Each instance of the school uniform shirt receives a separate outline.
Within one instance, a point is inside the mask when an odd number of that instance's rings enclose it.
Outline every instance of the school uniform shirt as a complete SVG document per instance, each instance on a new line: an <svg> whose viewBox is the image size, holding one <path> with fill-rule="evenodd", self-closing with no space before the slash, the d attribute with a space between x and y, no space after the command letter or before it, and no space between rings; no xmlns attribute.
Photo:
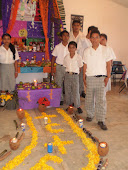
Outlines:
<svg viewBox="0 0 128 170"><path fill-rule="evenodd" d="M77 55L77 51L73 57L72 59L70 56L70 54L66 55L66 57L64 59L64 65L63 63L64 67L66 67L66 72L70 72L77 73L79 74L79 70L83 65L82 57L78 54Z"/></svg>
<svg viewBox="0 0 128 170"><path fill-rule="evenodd" d="M77 51L79 55L83 57L84 50L87 49L87 48L93 46L88 43L88 38L87 40L86 36L84 36L81 38L80 39L77 45Z"/></svg>
<svg viewBox="0 0 128 170"><path fill-rule="evenodd" d="M113 60L116 60L116 56L113 50L110 46L107 46L107 47L110 51L111 57L112 55Z"/></svg>
<svg viewBox="0 0 128 170"><path fill-rule="evenodd" d="M69 42L74 41L77 43L78 43L81 38L84 37L86 36L80 31L79 32L79 33L76 38L74 35L72 30L69 34Z"/></svg>
<svg viewBox="0 0 128 170"><path fill-rule="evenodd" d="M19 55L17 51L16 49L15 57L15 61L13 58L13 54L11 50L10 51L10 47L7 51L3 45L1 46L0 47L0 63L3 64L12 64L17 60L19 60Z"/></svg>
<svg viewBox="0 0 128 170"><path fill-rule="evenodd" d="M65 56L69 53L68 48L68 43L65 47L62 43L63 42L59 43L60 44L56 45L52 53L52 55L56 57L56 63L62 65L63 65L63 63Z"/></svg>
<svg viewBox="0 0 128 170"><path fill-rule="evenodd" d="M113 59L109 50L107 47L100 45L99 46L96 50L91 47L87 48L84 52L83 61L86 65L87 63L87 67L86 74L88 76L103 75L107 75L106 62L107 62Z"/></svg>
<svg viewBox="0 0 128 170"><path fill-rule="evenodd" d="M87 42L89 47L93 46L92 45L91 41L89 41L91 40L87 38Z"/></svg>

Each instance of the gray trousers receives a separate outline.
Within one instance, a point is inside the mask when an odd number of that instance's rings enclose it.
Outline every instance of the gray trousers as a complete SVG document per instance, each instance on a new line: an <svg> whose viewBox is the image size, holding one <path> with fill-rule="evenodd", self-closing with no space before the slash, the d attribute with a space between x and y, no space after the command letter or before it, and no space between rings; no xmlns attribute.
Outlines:
<svg viewBox="0 0 128 170"><path fill-rule="evenodd" d="M58 86L61 87L62 90L61 95L61 101L64 101L63 90L63 84L65 76L65 67L62 66L57 64L56 67L55 81Z"/></svg>
<svg viewBox="0 0 128 170"><path fill-rule="evenodd" d="M8 91L10 92L15 90L16 81L15 80L15 71L14 64L0 64L0 90L5 91L9 90Z"/></svg>
<svg viewBox="0 0 128 170"><path fill-rule="evenodd" d="M87 114L88 117L93 118L94 116L94 112L96 115L96 119L97 121L101 121L103 122L105 121L106 111L106 95L105 90L104 77L98 77L100 78L94 77L87 77L86 80L87 86L86 91L85 106Z"/></svg>
<svg viewBox="0 0 128 170"><path fill-rule="evenodd" d="M65 76L65 96L66 104L68 105L72 105L70 104L74 103L74 105L76 108L80 107L80 101L79 86L79 76L78 74L74 74L72 75L68 73L66 73Z"/></svg>
<svg viewBox="0 0 128 170"><path fill-rule="evenodd" d="M79 90L80 96L84 90L84 86L83 77L83 68L82 66L81 71L79 75Z"/></svg>

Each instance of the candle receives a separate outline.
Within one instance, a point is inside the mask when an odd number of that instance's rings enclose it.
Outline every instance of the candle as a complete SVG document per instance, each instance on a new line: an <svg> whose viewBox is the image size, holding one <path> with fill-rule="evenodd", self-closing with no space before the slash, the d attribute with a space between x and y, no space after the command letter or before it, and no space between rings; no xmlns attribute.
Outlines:
<svg viewBox="0 0 128 170"><path fill-rule="evenodd" d="M100 143L100 147L103 148L107 147L106 146L106 143L105 142L103 143L104 142Z"/></svg>
<svg viewBox="0 0 128 170"><path fill-rule="evenodd" d="M37 80L34 80L34 85L36 88L37 84Z"/></svg>
<svg viewBox="0 0 128 170"><path fill-rule="evenodd" d="M20 108L19 110L18 108L18 111L22 111L24 110Z"/></svg>
<svg viewBox="0 0 128 170"><path fill-rule="evenodd" d="M17 143L18 139L17 141L17 138L14 138L10 141L13 143Z"/></svg>
<svg viewBox="0 0 128 170"><path fill-rule="evenodd" d="M21 128L24 133L25 130L25 123L21 123Z"/></svg>

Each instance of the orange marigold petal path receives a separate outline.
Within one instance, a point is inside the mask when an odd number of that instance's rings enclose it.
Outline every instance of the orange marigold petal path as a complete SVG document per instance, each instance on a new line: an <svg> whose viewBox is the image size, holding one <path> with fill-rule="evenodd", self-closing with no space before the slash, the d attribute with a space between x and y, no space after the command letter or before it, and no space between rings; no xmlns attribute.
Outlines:
<svg viewBox="0 0 128 170"><path fill-rule="evenodd" d="M30 170L54 170L54 168L46 164L48 161L53 161L54 163L58 163L58 164L64 161L60 158L60 157L47 154L48 155L46 155L40 159L38 163L36 163L32 168L31 166Z"/></svg>
<svg viewBox="0 0 128 170"><path fill-rule="evenodd" d="M32 139L30 145L25 147L23 151L17 156L12 160L7 163L6 164L1 170L10 170L15 168L23 162L25 158L29 156L31 153L32 149L36 147L38 138L38 133L32 121L32 117L30 116L28 112L25 111L25 115L27 123L30 128L30 129L32 132Z"/></svg>
<svg viewBox="0 0 128 170"><path fill-rule="evenodd" d="M64 110L60 109L56 109L58 113L60 113L68 123L72 129L74 133L76 133L78 137L80 137L83 143L87 148L89 152L89 154L87 156L89 160L89 162L87 166L82 168L82 170L95 170L96 168L96 166L95 165L99 163L100 159L100 157L97 151L97 147L96 144L93 143L91 139L86 137L86 135L81 128L78 127L71 118Z"/></svg>

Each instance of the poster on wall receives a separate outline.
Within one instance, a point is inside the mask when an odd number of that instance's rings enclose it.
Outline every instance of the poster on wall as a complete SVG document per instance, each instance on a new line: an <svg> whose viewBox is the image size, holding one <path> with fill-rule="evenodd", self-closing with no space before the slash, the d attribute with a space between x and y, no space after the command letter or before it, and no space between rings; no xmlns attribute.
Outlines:
<svg viewBox="0 0 128 170"><path fill-rule="evenodd" d="M72 31L72 24L73 20L80 20L81 28L81 30L79 31L83 32L83 26L84 20L84 16L80 15L77 15L71 14L71 20L70 27L70 31Z"/></svg>

